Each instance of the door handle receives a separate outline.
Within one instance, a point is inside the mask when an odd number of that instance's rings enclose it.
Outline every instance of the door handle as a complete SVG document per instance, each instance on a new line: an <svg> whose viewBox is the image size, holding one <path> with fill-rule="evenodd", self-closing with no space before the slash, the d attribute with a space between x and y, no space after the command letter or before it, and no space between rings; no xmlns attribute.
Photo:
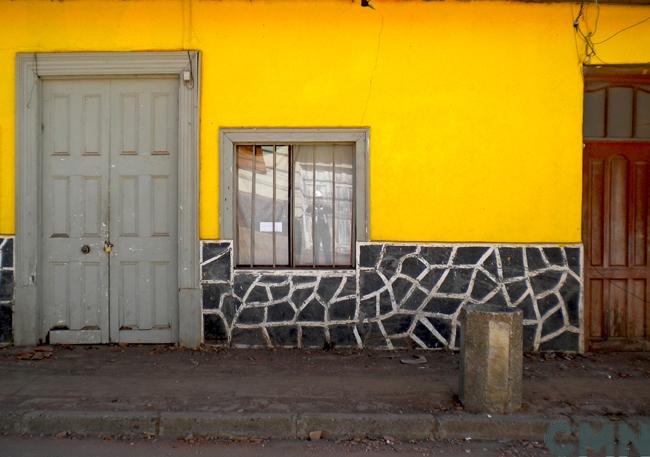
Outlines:
<svg viewBox="0 0 650 457"><path fill-rule="evenodd" d="M83 245L81 248L81 252L84 254L86 254L90 253L91 249L89 245Z"/></svg>
<svg viewBox="0 0 650 457"><path fill-rule="evenodd" d="M108 254L109 254L112 252L113 244L108 241L105 241L104 246L104 252Z"/></svg>

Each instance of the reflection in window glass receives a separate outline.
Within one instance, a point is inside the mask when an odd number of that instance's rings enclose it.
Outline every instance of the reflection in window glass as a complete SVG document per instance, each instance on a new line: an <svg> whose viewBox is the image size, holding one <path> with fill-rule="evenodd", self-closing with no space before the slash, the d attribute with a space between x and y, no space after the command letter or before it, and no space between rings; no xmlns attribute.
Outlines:
<svg viewBox="0 0 650 457"><path fill-rule="evenodd" d="M317 143L292 145L237 145L237 262L238 266L274 266L323 267L351 266L353 262L354 166L354 146L350 144Z"/></svg>
<svg viewBox="0 0 650 457"><path fill-rule="evenodd" d="M261 145L257 146L245 145L237 145L238 188L237 207L237 241L238 265L288 266L288 251L289 228L288 224L289 204L289 146Z"/></svg>

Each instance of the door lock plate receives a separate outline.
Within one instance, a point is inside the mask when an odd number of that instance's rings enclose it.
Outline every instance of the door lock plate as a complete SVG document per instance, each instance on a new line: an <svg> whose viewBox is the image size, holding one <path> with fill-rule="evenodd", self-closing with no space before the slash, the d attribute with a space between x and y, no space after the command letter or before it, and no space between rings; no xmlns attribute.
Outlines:
<svg viewBox="0 0 650 457"><path fill-rule="evenodd" d="M112 252L113 244L108 241L105 241L104 246L104 252L108 254L109 254Z"/></svg>

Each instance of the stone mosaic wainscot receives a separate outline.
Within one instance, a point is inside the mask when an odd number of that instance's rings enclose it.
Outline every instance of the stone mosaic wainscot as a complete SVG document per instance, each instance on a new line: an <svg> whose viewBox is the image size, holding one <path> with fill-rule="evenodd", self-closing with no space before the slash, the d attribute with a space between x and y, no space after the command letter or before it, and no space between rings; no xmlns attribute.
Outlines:
<svg viewBox="0 0 650 457"><path fill-rule="evenodd" d="M0 343L6 343L11 341L12 337L12 314L14 290L14 241L13 237L0 237Z"/></svg>
<svg viewBox="0 0 650 457"><path fill-rule="evenodd" d="M344 271L262 270L233 270L232 245L228 240L202 243L202 275L205 342L240 347L344 347L393 349L410 347L458 349L459 340L459 313L467 303L499 303L521 308L524 313L524 345L527 350L579 351L582 305L581 246L461 245L375 243L359 243L357 249L357 269Z"/></svg>

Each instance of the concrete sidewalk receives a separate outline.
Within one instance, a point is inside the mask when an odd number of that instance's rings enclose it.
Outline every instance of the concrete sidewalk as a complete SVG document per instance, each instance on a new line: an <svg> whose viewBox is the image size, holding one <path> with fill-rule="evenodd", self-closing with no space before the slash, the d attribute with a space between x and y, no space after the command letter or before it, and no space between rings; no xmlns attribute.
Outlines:
<svg viewBox="0 0 650 457"><path fill-rule="evenodd" d="M602 421L617 420L634 421L650 419L650 353L626 353L587 355L533 355L524 358L524 408L510 417L466 414L456 400L459 356L448 352L417 352L428 360L424 365L405 365L399 360L412 356L412 352L374 352L282 350L182 350L167 346L79 346L31 352L21 348L0 349L0 432L12 434L71 434L91 436L155 436L176 438L190 435L220 438L252 437L285 439L306 438L311 431L322 431L324 438L389 437L400 440L439 438L505 439L542 439L549 423L558 419Z"/></svg>

